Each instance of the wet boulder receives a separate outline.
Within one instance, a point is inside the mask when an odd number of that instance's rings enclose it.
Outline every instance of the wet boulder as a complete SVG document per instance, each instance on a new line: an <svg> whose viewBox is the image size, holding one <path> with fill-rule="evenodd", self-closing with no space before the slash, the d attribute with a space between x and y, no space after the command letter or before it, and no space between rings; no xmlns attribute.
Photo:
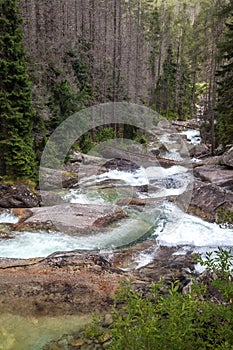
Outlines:
<svg viewBox="0 0 233 350"><path fill-rule="evenodd" d="M222 159L222 164L227 166L233 168L233 147L231 147L228 151L223 154Z"/></svg>
<svg viewBox="0 0 233 350"><path fill-rule="evenodd" d="M15 259L0 259L0 298L1 312L13 313L18 315L34 317L43 316L78 315L91 314L95 312L103 312L109 309L113 302L113 295L118 287L127 274L123 274L119 269L113 268L106 259L98 255L84 254L80 252L65 253L54 254L46 258L38 258L25 260Z"/></svg>
<svg viewBox="0 0 233 350"><path fill-rule="evenodd" d="M225 211L226 210L232 211L233 205L233 193L218 186L210 183L206 183L199 181L195 181L193 184L193 191L189 209L188 211L209 221L216 221L218 216L218 210L223 207Z"/></svg>
<svg viewBox="0 0 233 350"><path fill-rule="evenodd" d="M55 169L42 167L40 169L40 189L43 190L52 190L60 188L66 188L71 186L77 183L79 178L78 177L78 173L75 171L70 172L66 170Z"/></svg>
<svg viewBox="0 0 233 350"><path fill-rule="evenodd" d="M108 170L116 170L114 169L121 171L134 171L140 168L140 165L135 163L136 162L131 161L128 159L119 158L115 158L106 162L103 166Z"/></svg>
<svg viewBox="0 0 233 350"><path fill-rule="evenodd" d="M222 157L220 156L211 156L203 159L199 159L198 162L194 160L192 163L192 165L195 169L195 167L205 166L203 165L207 166L211 166L220 165Z"/></svg>
<svg viewBox="0 0 233 350"><path fill-rule="evenodd" d="M201 157L210 155L210 150L208 146L204 144L199 144L190 146L189 151L190 158L191 157Z"/></svg>
<svg viewBox="0 0 233 350"><path fill-rule="evenodd" d="M0 207L5 208L30 208L39 206L40 201L39 196L32 192L29 188L22 184L15 184L11 185L5 184L0 184Z"/></svg>
<svg viewBox="0 0 233 350"><path fill-rule="evenodd" d="M25 213L26 220L22 220L17 224L14 225L14 229L20 231L52 230L57 231L61 231L70 234L83 235L92 234L99 231L98 229L102 228L115 221L127 216L125 212L120 207L113 205L105 205L103 206L87 204L89 205L81 204L67 204L69 203L47 207L32 208L29 213Z"/></svg>
<svg viewBox="0 0 233 350"><path fill-rule="evenodd" d="M131 281L135 289L150 290L151 283L159 280L163 275L170 284L172 278L181 280L190 277L183 273L184 266L193 271L193 261L191 255L172 255L178 249L174 247L158 247L154 242L144 242L136 246L113 252L100 254L81 251L65 252L56 252L45 258L23 259L0 259L0 298L1 312L13 313L17 315L34 317L43 316L76 315L92 314L96 312L107 312L113 304L113 299L120 283L127 279ZM135 269L135 263L144 249L154 255L151 262L143 267Z"/></svg>
<svg viewBox="0 0 233 350"><path fill-rule="evenodd" d="M72 151L69 157L69 162L72 163L79 163L91 165L95 165L102 164L103 162L102 158L87 154L84 154L80 152L76 151Z"/></svg>
<svg viewBox="0 0 233 350"><path fill-rule="evenodd" d="M229 188L233 188L233 171L226 167L218 165L213 165L207 166L209 165L200 166L195 168L194 169L194 175L204 181L207 181L219 186Z"/></svg>

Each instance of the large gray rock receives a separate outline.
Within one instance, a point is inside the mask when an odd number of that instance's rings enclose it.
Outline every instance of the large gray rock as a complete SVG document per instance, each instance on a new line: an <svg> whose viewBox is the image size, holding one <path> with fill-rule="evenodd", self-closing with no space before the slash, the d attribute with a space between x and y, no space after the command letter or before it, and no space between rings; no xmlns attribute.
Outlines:
<svg viewBox="0 0 233 350"><path fill-rule="evenodd" d="M19 223L14 225L15 230L27 230L31 231L40 230L52 230L75 234L80 234L85 235L96 232L99 228L103 227L116 220L126 217L125 212L120 207L113 205L105 205L101 206L88 204L89 205L81 204L62 204L49 207L34 208L30 210L30 217L28 212L25 220L21 219Z"/></svg>
<svg viewBox="0 0 233 350"><path fill-rule="evenodd" d="M40 182L39 186L41 191L53 191L62 190L62 188L67 188L72 187L77 185L81 178L92 176L108 171L104 168L103 164L105 161L104 159L100 165L87 163L87 164L77 162L69 163L65 165L63 171L62 169L40 168ZM47 203L44 204L48 205Z"/></svg>
<svg viewBox="0 0 233 350"><path fill-rule="evenodd" d="M233 167L233 147L231 147L228 151L223 154L222 159L222 164L223 164L229 167Z"/></svg>
<svg viewBox="0 0 233 350"><path fill-rule="evenodd" d="M132 161L128 159L120 158L115 158L106 162L103 166L108 170L112 170L116 169L120 171L134 171L140 168L140 165L139 165Z"/></svg>
<svg viewBox="0 0 233 350"><path fill-rule="evenodd" d="M195 176L199 177L201 180L211 182L211 183L222 187L226 187L233 188L233 171L223 166L215 165L211 166L202 166L194 168L193 172Z"/></svg>
<svg viewBox="0 0 233 350"><path fill-rule="evenodd" d="M209 166L220 165L221 163L221 161L222 157L220 156L210 156L212 157L203 158L205 159L200 159L197 161L192 161L192 165L194 168L197 167L204 166L202 165Z"/></svg>
<svg viewBox="0 0 233 350"><path fill-rule="evenodd" d="M218 186L210 183L204 183L200 181L195 181L193 184L193 191L189 209L190 212L203 218L210 221L214 221L217 219L218 209L221 207L227 210L233 210L233 192L225 190Z"/></svg>
<svg viewBox="0 0 233 350"><path fill-rule="evenodd" d="M172 125L176 127L178 130L191 129L199 129L200 125L200 123L195 119L190 119L186 121L176 120L172 121Z"/></svg>
<svg viewBox="0 0 233 350"><path fill-rule="evenodd" d="M77 151L73 151L70 155L69 157L69 161L72 163L78 162L79 163L96 165L104 163L102 158L91 155L85 154L82 153Z"/></svg>
<svg viewBox="0 0 233 350"><path fill-rule="evenodd" d="M189 153L190 157L199 157L208 156L210 154L210 150L207 145L203 144L197 144L199 145L189 146Z"/></svg>
<svg viewBox="0 0 233 350"><path fill-rule="evenodd" d="M40 189L43 190L52 190L63 187L66 188L77 183L79 179L77 171L77 169L71 171L41 167L40 168Z"/></svg>
<svg viewBox="0 0 233 350"><path fill-rule="evenodd" d="M28 188L24 185L20 184L9 185L5 184L0 184L0 207L5 208L30 208L38 206L40 201L39 197Z"/></svg>

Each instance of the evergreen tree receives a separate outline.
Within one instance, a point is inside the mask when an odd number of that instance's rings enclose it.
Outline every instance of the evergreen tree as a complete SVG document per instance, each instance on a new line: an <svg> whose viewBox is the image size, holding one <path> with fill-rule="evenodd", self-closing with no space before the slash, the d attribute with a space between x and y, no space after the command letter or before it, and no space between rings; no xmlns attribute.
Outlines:
<svg viewBox="0 0 233 350"><path fill-rule="evenodd" d="M33 140L32 133L33 119L35 115L32 105L32 98L29 78L27 71L25 53L22 42L23 34L21 25L22 23L19 13L16 0L1 0L0 3L0 93L0 145L1 149L0 154L0 174L15 177L34 177L36 168L35 155L33 148Z"/></svg>
<svg viewBox="0 0 233 350"><path fill-rule="evenodd" d="M180 119L185 119L190 116L192 92L192 88L191 73L187 63L183 60L181 60L180 69L180 75L177 84L176 88L177 90L177 98L176 105L177 113Z"/></svg>
<svg viewBox="0 0 233 350"><path fill-rule="evenodd" d="M219 47L221 56L224 60L224 64L221 70L218 74L222 78L219 84L218 92L219 96L217 110L217 125L216 123L217 138L218 142L222 143L224 147L227 143L232 143L233 139L233 89L232 80L233 82L233 13L231 13L230 21L226 25L225 39Z"/></svg>
<svg viewBox="0 0 233 350"><path fill-rule="evenodd" d="M176 78L177 68L175 63L171 46L169 46L167 52L167 56L163 64L163 73L160 77L157 83L155 92L156 108L157 111L167 117L168 117L175 112L175 98Z"/></svg>

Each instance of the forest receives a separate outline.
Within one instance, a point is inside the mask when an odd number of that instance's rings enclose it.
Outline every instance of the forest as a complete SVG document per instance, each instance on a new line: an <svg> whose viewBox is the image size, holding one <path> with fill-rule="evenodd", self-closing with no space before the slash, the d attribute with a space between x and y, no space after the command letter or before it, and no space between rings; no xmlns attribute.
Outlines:
<svg viewBox="0 0 233 350"><path fill-rule="evenodd" d="M60 123L77 111L101 103L127 101L152 108L168 119L184 120L201 116L205 132L204 142L211 144L213 155L217 147L223 149L232 142L233 124L233 0L63 0L59 1L31 0L0 0L0 7L0 144L0 177L36 178L41 154L48 138ZM88 150L88 146L98 135L98 130L87 135L77 144L81 151ZM131 139L135 137L135 130L129 130ZM116 131L108 127L107 131L110 135Z"/></svg>

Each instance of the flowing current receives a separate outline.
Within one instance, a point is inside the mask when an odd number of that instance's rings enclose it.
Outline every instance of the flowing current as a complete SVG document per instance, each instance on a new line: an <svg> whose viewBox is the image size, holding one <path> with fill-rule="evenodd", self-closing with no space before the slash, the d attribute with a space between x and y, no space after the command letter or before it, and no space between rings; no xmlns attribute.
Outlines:
<svg viewBox="0 0 233 350"><path fill-rule="evenodd" d="M21 258L43 257L57 251L68 251L77 249L84 250L109 250L128 246L144 240L152 240L158 245L177 246L178 252L182 253L190 249L201 252L219 247L233 247L233 229L220 228L217 224L207 222L197 217L188 214L181 210L178 202L170 199L177 198L184 193L193 180L193 175L187 167L179 165L174 165L166 169L159 166L150 166L146 168L140 168L131 172L127 171L110 170L102 174L85 177L80 180L78 188L74 188L60 194L68 203L95 204L102 206L106 204L118 204L122 199L127 201L123 208L129 216L92 236L78 236L65 234L61 232L13 232L9 239L0 239L0 257ZM200 143L200 133L195 130L188 130L181 133L186 136L189 143L196 144ZM17 219L9 211L0 213L0 223L16 223ZM129 198L145 200L145 205L134 207L126 205ZM168 158L177 160L177 150L170 147L169 154L164 154ZM151 258L142 252L141 257L145 257L145 263ZM147 191L142 190L146 185Z"/></svg>
<svg viewBox="0 0 233 350"><path fill-rule="evenodd" d="M101 174L85 177L79 182L79 186L61 193L64 200L71 203L104 205L109 204L121 204L129 216L119 221L97 234L90 236L81 236L69 235L62 232L10 232L10 237L0 239L0 257L19 258L44 257L56 251L68 251L77 249L94 250L111 250L117 248L130 246L142 241L150 240L152 249L146 249L139 252L135 256L134 267L140 268L150 262L156 253L156 248L160 245L177 247L176 254L184 254L189 251L204 253L211 250L215 250L218 246L225 247L233 247L233 230L220 228L217 224L207 222L197 217L188 214L180 208L179 201L173 200L186 192L193 180L192 172L184 166L175 165L166 169L158 166L142 167L132 172L115 170L111 170ZM11 350L40 350L51 340L60 338L62 334L76 332L79 327L88 322L90 315L85 319L78 316L48 317L24 317L3 313L0 317L0 349ZM0 228L10 224L16 224L18 220L9 210L0 212ZM190 143L199 144L199 132L189 130L185 134ZM165 156L170 159L180 160L179 151L173 146ZM144 201L144 206L133 206L127 205L129 199Z"/></svg>
<svg viewBox="0 0 233 350"><path fill-rule="evenodd" d="M14 232L12 238L0 240L0 257L20 258L43 257L57 251L68 251L76 249L91 250L109 250L128 246L144 240L154 240L156 245L177 246L177 250L181 253L191 249L195 251L202 251L213 249L219 246L224 247L233 247L233 230L220 228L217 224L204 221L199 218L183 212L175 202L171 200L174 196L178 196L185 192L193 179L192 173L185 167L180 165L174 165L167 169L156 166L145 168L140 168L132 172L115 170L110 170L102 174L83 178L79 183L79 187L68 190L61 196L68 202L72 203L105 205L106 204L118 204L120 200L131 198L145 200L145 205L141 207L127 206L127 201L123 208L129 216L99 233L91 236L78 236L65 234L61 232ZM17 219L10 212L0 214L0 223L16 223ZM199 143L199 133L188 131L186 134L192 143ZM141 258L144 257L146 263L150 257L142 253ZM147 186L147 192L142 191L143 186ZM176 152L175 148L170 156Z"/></svg>

